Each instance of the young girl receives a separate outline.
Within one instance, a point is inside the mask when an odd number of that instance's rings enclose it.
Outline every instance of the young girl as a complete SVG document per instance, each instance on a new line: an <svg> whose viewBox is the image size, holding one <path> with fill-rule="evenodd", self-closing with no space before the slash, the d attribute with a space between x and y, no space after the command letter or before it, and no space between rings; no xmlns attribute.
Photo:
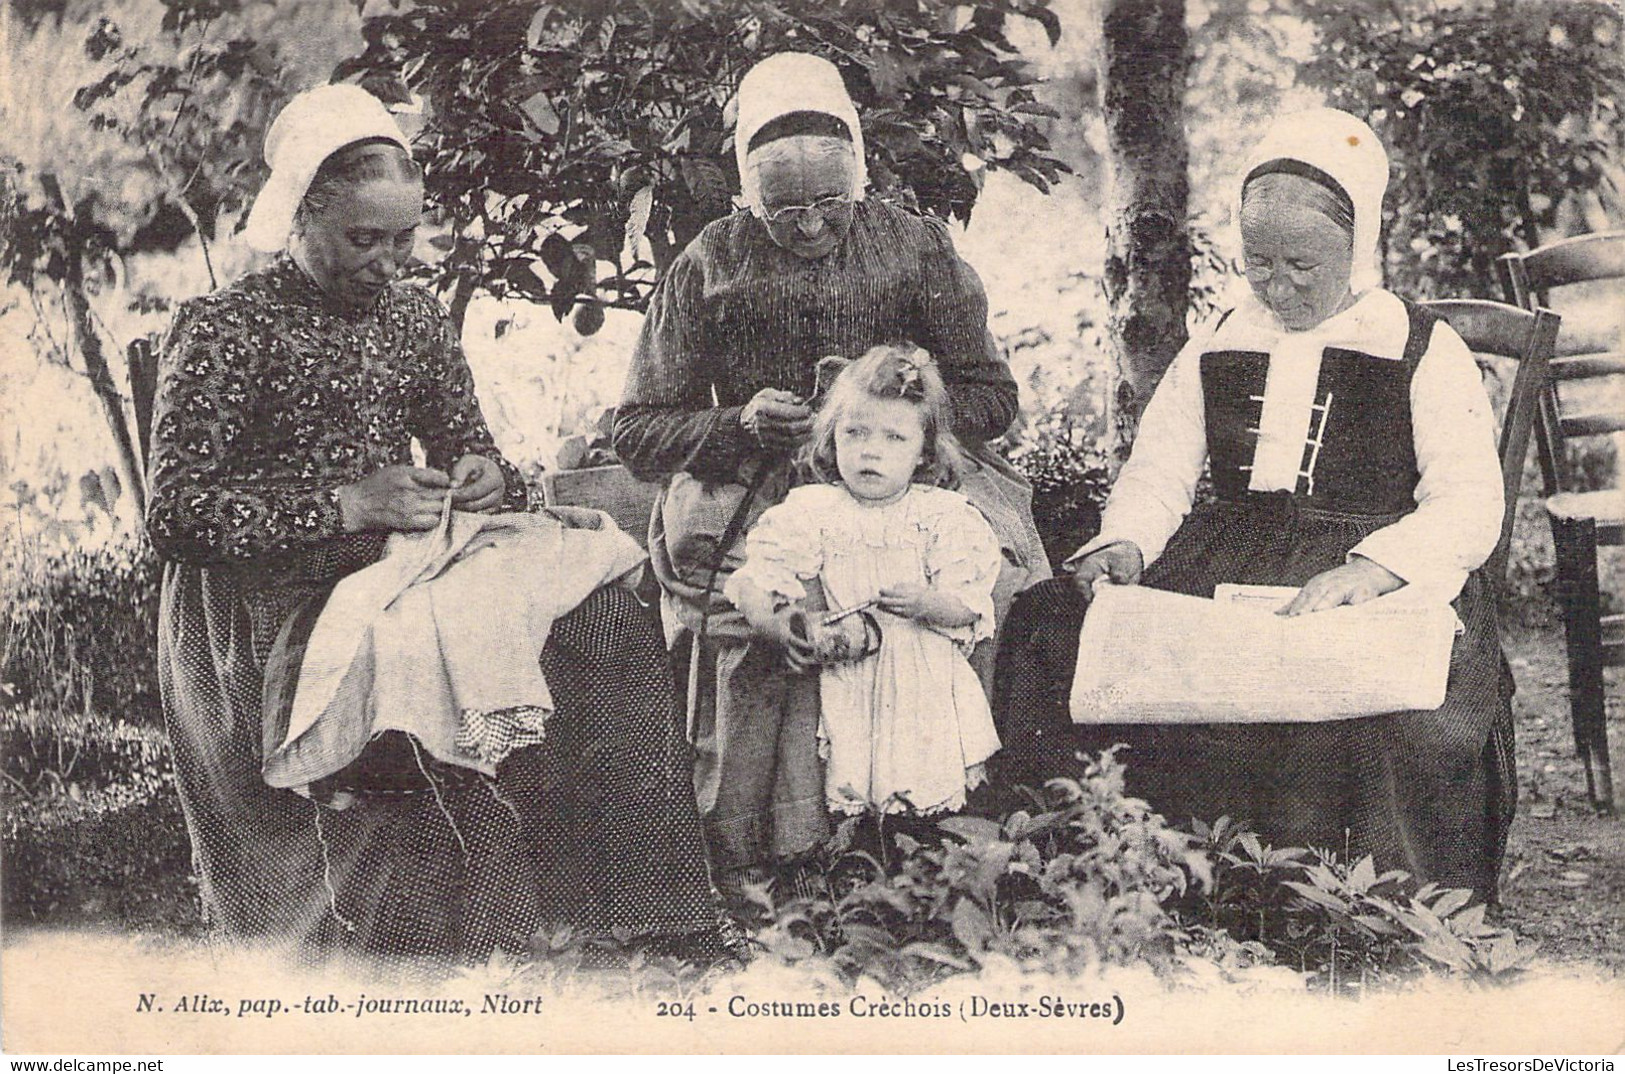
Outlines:
<svg viewBox="0 0 1625 1074"><path fill-rule="evenodd" d="M819 414L802 462L820 483L799 487L763 515L748 537L745 564L729 578L724 591L757 633L781 643L792 671L820 669L821 727L827 804L836 812L859 813L873 807L896 813L910 806L923 813L956 811L983 777L983 764L999 747L986 697L966 655L994 631L992 593L1000 562L999 546L986 520L951 486L957 483L959 450L948 428L947 396L940 375L922 351L884 345L871 350L838 375ZM829 610L808 610L806 582L817 579Z"/></svg>

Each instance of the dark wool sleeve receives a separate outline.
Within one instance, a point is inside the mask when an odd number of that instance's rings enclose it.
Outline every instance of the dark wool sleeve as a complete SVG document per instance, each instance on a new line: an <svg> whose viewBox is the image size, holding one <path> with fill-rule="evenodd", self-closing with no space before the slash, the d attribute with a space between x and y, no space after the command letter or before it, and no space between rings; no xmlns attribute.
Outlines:
<svg viewBox="0 0 1625 1074"><path fill-rule="evenodd" d="M726 370L716 370L699 345L703 278L696 242L675 261L655 289L634 355L613 431L613 446L619 458L637 475L650 480L685 471L707 480L732 480L756 445L740 424L741 406L715 406L714 379L728 375Z"/></svg>
<svg viewBox="0 0 1625 1074"><path fill-rule="evenodd" d="M917 340L938 361L952 402L955 435L964 440L981 441L1003 435L1017 414L1018 388L1006 364L999 355L988 327L988 303L985 289L974 269L957 255L946 227L936 220L921 219L925 233L921 258L921 339Z"/></svg>
<svg viewBox="0 0 1625 1074"><path fill-rule="evenodd" d="M343 525L332 482L287 478L243 480L232 472L238 448L251 436L263 378L256 373L253 357L257 351L246 307L236 298L220 297L189 303L178 309L161 355L155 398L149 468L150 499L145 522L160 557L203 565L242 563L270 554L296 549L341 534Z"/></svg>
<svg viewBox="0 0 1625 1074"><path fill-rule="evenodd" d="M505 491L502 507L507 510L524 510L528 505L527 487L518 470L498 451L478 403L473 376L457 335L455 323L431 294L415 287L408 292L412 320L421 323L421 332L413 334L426 342L421 358L422 364L408 407L408 430L423 444L427 466L447 472L465 455L479 455L495 460L504 475Z"/></svg>

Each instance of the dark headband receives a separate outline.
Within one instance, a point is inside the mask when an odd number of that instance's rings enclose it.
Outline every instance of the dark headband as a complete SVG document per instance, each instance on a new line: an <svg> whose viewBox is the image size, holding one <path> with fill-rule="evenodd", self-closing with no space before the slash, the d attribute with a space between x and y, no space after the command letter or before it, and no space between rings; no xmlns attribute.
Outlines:
<svg viewBox="0 0 1625 1074"><path fill-rule="evenodd" d="M747 154L771 142L788 137L809 135L834 137L850 143L853 139L851 131L844 121L829 113L807 110L801 110L782 114L764 124L752 136L747 146Z"/></svg>
<svg viewBox="0 0 1625 1074"><path fill-rule="evenodd" d="M1287 174L1306 179L1324 188L1333 195L1339 208L1346 215L1346 220L1340 222L1352 233L1355 213L1352 199L1344 187L1329 174L1307 163L1289 158L1279 158L1259 165L1249 172L1242 185L1244 198L1246 187L1255 180L1269 174Z"/></svg>

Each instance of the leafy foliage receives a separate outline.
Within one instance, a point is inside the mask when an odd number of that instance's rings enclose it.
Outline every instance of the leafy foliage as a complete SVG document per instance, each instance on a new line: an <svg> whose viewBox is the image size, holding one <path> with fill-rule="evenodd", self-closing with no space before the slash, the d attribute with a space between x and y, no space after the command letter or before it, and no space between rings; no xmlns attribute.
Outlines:
<svg viewBox="0 0 1625 1074"><path fill-rule="evenodd" d="M1314 0L1297 6L1319 31L1320 46L1300 72L1300 80L1325 91L1331 104L1369 117L1392 156L1391 227L1386 242L1387 276L1393 289L1421 298L1456 296L1500 297L1493 261L1504 251L1541 244L1541 229L1553 229L1564 197L1597 189L1606 183L1606 165L1625 141L1617 97L1625 76L1621 50L1622 18L1617 6L1583 0L1543 0L1514 4L1486 2L1440 5L1411 0L1376 6Z"/></svg>
<svg viewBox="0 0 1625 1074"><path fill-rule="evenodd" d="M177 797L167 744L161 731L108 721L96 715L46 715L35 709L15 708L0 712L0 754L5 782L0 788L5 820L0 842L4 852L4 912L9 917L109 918L123 925L197 924L197 904L192 882L190 846Z"/></svg>
<svg viewBox="0 0 1625 1074"><path fill-rule="evenodd" d="M79 55L59 58L58 65L80 80L67 113L34 119L53 126L33 132L43 144L25 143L28 131L0 146L7 163L8 239L0 259L12 282L34 287L37 277L61 282L79 260L92 283L105 270L108 257L155 250L171 250L195 234L212 241L218 217L241 209L261 178L260 145L271 112L287 95L292 77L276 39L278 13L242 0L164 0L148 7L110 5L80 32ZM301 27L308 4L296 3L279 17ZM71 42L49 39L41 27L36 49L54 51Z"/></svg>
<svg viewBox="0 0 1625 1074"><path fill-rule="evenodd" d="M978 0L966 5L843 0L803 8L760 0L686 0L679 4L523 0L475 5L453 0L426 0L406 10L373 16L363 24L368 48L340 71L376 87L393 78L427 99L432 112L420 137L429 199L452 223L448 257L436 268L436 284L454 292L453 313L476 289L548 302L561 320L576 306L644 309L658 271L709 221L729 212L738 186L732 159L729 106L736 82L754 61L789 48L820 53L838 63L864 115L872 186L942 217L968 219L978 195L982 167L1006 168L1044 190L1063 171L1041 128L1054 111L1033 96L1034 76L1004 34L1008 18L1034 18L1056 39L1061 25L1044 0Z"/></svg>
<svg viewBox="0 0 1625 1074"><path fill-rule="evenodd" d="M761 914L756 940L768 957L850 983L865 976L904 996L957 973L995 966L1062 977L1090 973L1104 966L1144 965L1176 977L1187 956L1188 936L1163 903L1207 881L1208 860L1189 837L1168 827L1144 802L1123 794L1123 768L1109 751L1091 765L1082 780L1056 780L1038 802L1040 812L1015 811L1002 822L971 816L952 816L932 826L918 820L890 839L897 851L895 862L884 837L879 852L858 845L862 826L900 823L884 814L845 822L829 859L803 878L798 895L781 903L765 887L754 891Z"/></svg>
<svg viewBox="0 0 1625 1074"><path fill-rule="evenodd" d="M1036 416L1023 432L1023 443L1011 453L1011 461L1033 486L1033 516L1049 561L1054 569L1099 531L1102 508L1110 485L1105 454L1088 421L1077 419L1069 408L1058 408Z"/></svg>
<svg viewBox="0 0 1625 1074"><path fill-rule="evenodd" d="M0 687L8 704L24 704L55 712L95 712L135 724L158 727L162 721L155 660L160 568L146 544L133 541L94 550L78 548L38 557L17 543L5 548L11 560L10 580L0 602Z"/></svg>
<svg viewBox="0 0 1625 1074"><path fill-rule="evenodd" d="M1403 870L1378 873L1369 855L1351 864L1326 851L1268 847L1252 832L1223 817L1210 826L1198 823L1197 834L1214 858L1213 883L1195 904L1188 903L1184 912L1245 942L1263 942L1281 962L1312 972L1330 992L1358 989L1416 970L1439 972L1484 983L1511 979L1528 966L1535 953L1526 945L1519 945L1511 931L1486 921L1486 906L1473 903L1471 891L1427 884L1417 888Z"/></svg>

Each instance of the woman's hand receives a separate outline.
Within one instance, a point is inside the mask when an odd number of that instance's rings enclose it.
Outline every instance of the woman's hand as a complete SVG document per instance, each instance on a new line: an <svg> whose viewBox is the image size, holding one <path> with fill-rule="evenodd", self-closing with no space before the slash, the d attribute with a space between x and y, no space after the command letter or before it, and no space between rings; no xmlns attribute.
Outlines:
<svg viewBox="0 0 1625 1074"><path fill-rule="evenodd" d="M1405 584L1404 580L1377 562L1357 555L1350 562L1312 577L1300 590L1293 600L1276 613L1287 617L1346 605L1357 605L1398 589Z"/></svg>
<svg viewBox="0 0 1625 1074"><path fill-rule="evenodd" d="M812 640L794 629L793 618L799 610L795 605L785 607L753 624L758 633L774 641L783 649L785 664L793 674L802 674L818 668L819 656Z"/></svg>
<svg viewBox="0 0 1625 1074"><path fill-rule="evenodd" d="M494 460L482 455L469 454L461 457L453 466L450 475L453 505L460 510L471 512L489 512L499 507L507 490L502 470Z"/></svg>
<svg viewBox="0 0 1625 1074"><path fill-rule="evenodd" d="M442 471L405 465L395 465L383 468L365 479L339 488L337 492L345 532L374 530L393 531L421 531L433 529L438 525L446 492L452 479Z"/></svg>
<svg viewBox="0 0 1625 1074"><path fill-rule="evenodd" d="M813 413L795 394L778 389L766 388L758 392L742 409L740 417L741 425L764 447L774 451L787 452L799 446L811 433Z"/></svg>
<svg viewBox="0 0 1625 1074"><path fill-rule="evenodd" d="M878 594L878 607L891 614L937 626L948 628L970 625L975 619L975 613L956 597L917 583L907 583L882 588Z"/></svg>
<svg viewBox="0 0 1625 1074"><path fill-rule="evenodd" d="M1072 580L1077 589L1085 596L1092 599L1097 581L1105 577L1115 584L1126 585L1139 583L1144 569L1144 558L1138 546L1133 541L1120 541L1095 550L1072 565Z"/></svg>

